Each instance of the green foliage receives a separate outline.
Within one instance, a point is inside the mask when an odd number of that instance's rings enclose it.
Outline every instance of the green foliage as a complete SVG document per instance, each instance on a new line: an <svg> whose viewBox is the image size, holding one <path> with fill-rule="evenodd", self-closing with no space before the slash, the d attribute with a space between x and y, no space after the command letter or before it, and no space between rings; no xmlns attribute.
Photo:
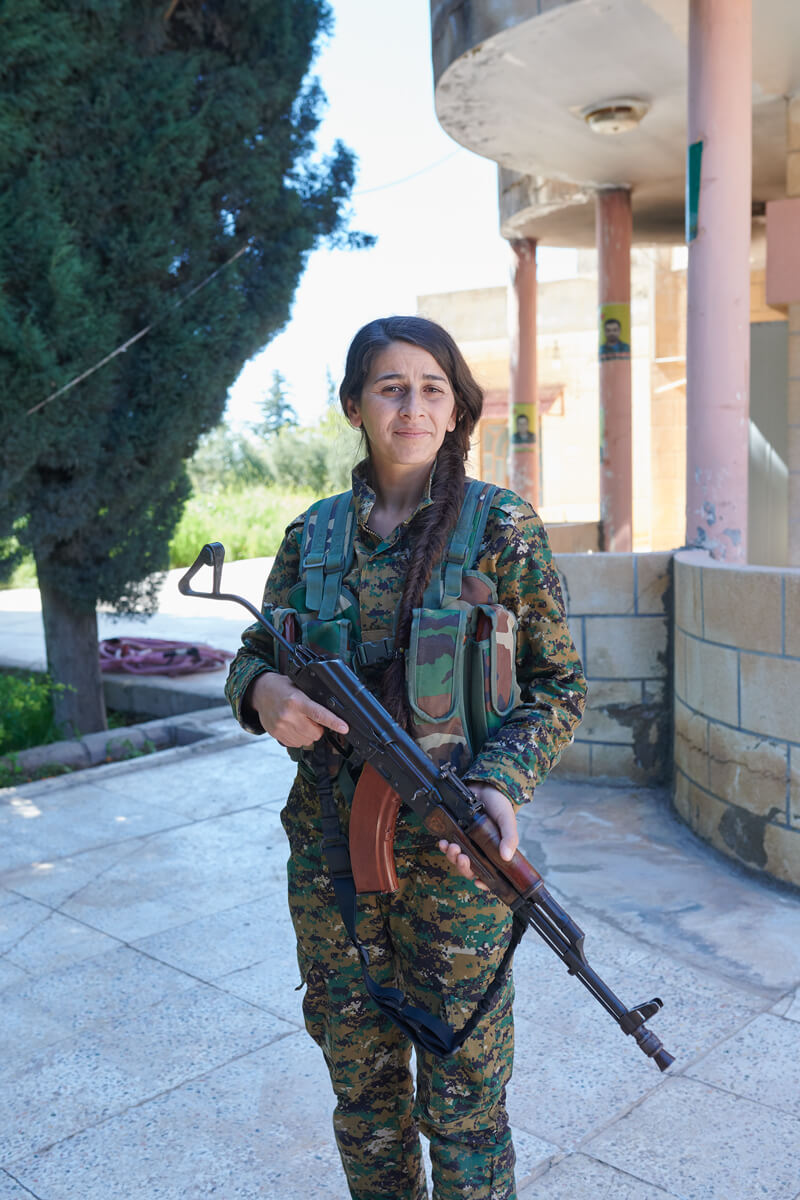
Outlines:
<svg viewBox="0 0 800 1200"><path fill-rule="evenodd" d="M170 546L170 567L191 566L204 543L218 540L224 544L228 561L273 556L278 549L287 525L318 497L312 492L287 492L283 489L258 486L243 490L238 487L204 496L194 495L187 504Z"/></svg>
<svg viewBox="0 0 800 1200"><path fill-rule="evenodd" d="M276 480L287 486L299 487L308 486L314 491L316 497L345 490L350 487L352 469L360 456L360 435L345 422L341 413L329 407L321 421L313 428L283 430L269 443L268 460Z"/></svg>
<svg viewBox="0 0 800 1200"><path fill-rule="evenodd" d="M266 439L238 433L223 424L204 437L188 467L194 490L170 543L170 568L191 565L203 544L214 540L224 543L229 560L273 556L280 545L286 526L318 497L349 488L352 468L359 457L360 437L330 404L320 422L309 428L284 428Z"/></svg>
<svg viewBox="0 0 800 1200"><path fill-rule="evenodd" d="M326 0L182 0L165 21L166 0L17 0L3 9L3 54L0 63L0 366L0 539L0 558L10 562L19 548L34 552L40 572L79 611L106 600L123 611L151 605L154 592L146 580L168 565L168 545L191 488L183 463L220 419L228 389L242 365L286 323L297 279L312 248L325 237L355 246L368 240L340 233L355 172L351 154L338 143L327 159L312 161L313 141L322 101L318 85L305 79L317 40L331 24ZM149 333L74 388L31 415L28 410L148 326Z"/></svg>
<svg viewBox="0 0 800 1200"><path fill-rule="evenodd" d="M286 381L277 369L273 374L273 379L271 387L260 403L262 422L255 428L255 432L266 438L285 428L297 427L298 423L297 414L287 399L285 389Z"/></svg>
<svg viewBox="0 0 800 1200"><path fill-rule="evenodd" d="M223 423L201 438L197 449L188 467L193 497L201 497L213 492L275 483L275 476L265 453L264 445L246 434L234 431Z"/></svg>
<svg viewBox="0 0 800 1200"><path fill-rule="evenodd" d="M41 674L9 672L0 675L0 754L5 754L58 740L60 735L53 719L52 691L61 685L53 685L49 677Z"/></svg>

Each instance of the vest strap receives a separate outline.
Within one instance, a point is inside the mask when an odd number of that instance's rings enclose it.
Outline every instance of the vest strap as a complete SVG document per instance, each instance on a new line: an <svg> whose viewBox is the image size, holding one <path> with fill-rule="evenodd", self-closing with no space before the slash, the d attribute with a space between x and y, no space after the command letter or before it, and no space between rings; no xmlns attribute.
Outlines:
<svg viewBox="0 0 800 1200"><path fill-rule="evenodd" d="M306 606L311 611L318 612L319 619L325 621L333 619L342 582L352 551L353 517L354 504L351 491L325 498L309 510L303 532L304 553L301 562L301 574L306 584ZM308 530L312 514L317 517L314 530L309 542Z"/></svg>
<svg viewBox="0 0 800 1200"><path fill-rule="evenodd" d="M452 532L441 564L433 574L424 596L423 608L441 608L444 596L457 598L461 594L463 573L471 564L479 548L485 529L493 496L497 490L496 486L477 480L470 480L465 491L464 500L459 518Z"/></svg>

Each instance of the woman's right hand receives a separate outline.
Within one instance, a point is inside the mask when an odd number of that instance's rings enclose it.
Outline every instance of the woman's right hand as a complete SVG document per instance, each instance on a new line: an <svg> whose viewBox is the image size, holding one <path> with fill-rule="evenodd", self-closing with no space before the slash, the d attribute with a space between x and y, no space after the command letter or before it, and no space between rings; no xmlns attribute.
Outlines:
<svg viewBox="0 0 800 1200"><path fill-rule="evenodd" d="M245 701L257 714L263 728L285 747L297 748L310 746L322 736L326 729L345 735L349 728L345 722L321 705L312 700L292 684L288 677L274 672L265 672L257 676L247 691Z"/></svg>

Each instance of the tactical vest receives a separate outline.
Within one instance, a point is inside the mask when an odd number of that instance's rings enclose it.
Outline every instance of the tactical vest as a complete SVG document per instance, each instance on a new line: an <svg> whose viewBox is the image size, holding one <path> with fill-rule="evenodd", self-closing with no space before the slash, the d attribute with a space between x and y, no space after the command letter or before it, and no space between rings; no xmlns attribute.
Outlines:
<svg viewBox="0 0 800 1200"><path fill-rule="evenodd" d="M437 765L451 764L461 775L486 741L500 728L521 699L516 679L517 618L497 602L496 585L472 565L479 551L496 487L477 480L468 480L461 513L425 593L422 606L414 609L410 640L405 656L407 692L413 719L413 737ZM358 673L366 668L388 664L394 652L394 636L362 643L358 599L342 583L351 566L356 525L355 502L351 491L317 501L307 512L301 540L300 579L289 595L289 607L273 609L271 619L284 635L331 655L339 655Z"/></svg>

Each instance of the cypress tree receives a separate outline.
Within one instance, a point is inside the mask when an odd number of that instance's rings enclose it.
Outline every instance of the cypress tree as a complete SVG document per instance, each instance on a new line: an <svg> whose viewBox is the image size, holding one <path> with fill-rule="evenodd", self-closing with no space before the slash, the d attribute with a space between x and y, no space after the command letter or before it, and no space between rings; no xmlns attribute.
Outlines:
<svg viewBox="0 0 800 1200"><path fill-rule="evenodd" d="M246 361L284 325L306 256L322 238L357 247L370 240L343 230L354 173L353 156L339 143L321 162L312 157L323 96L307 74L319 38L331 28L326 0L14 0L0 13L0 397L0 571L12 567L14 541L36 557L50 671L66 687L55 716L81 732L106 727L97 649L96 605L105 601L121 612L152 611L170 537L190 489L185 467L200 437L221 419L228 389ZM70 390L40 407L42 401L147 327L146 334Z"/></svg>

